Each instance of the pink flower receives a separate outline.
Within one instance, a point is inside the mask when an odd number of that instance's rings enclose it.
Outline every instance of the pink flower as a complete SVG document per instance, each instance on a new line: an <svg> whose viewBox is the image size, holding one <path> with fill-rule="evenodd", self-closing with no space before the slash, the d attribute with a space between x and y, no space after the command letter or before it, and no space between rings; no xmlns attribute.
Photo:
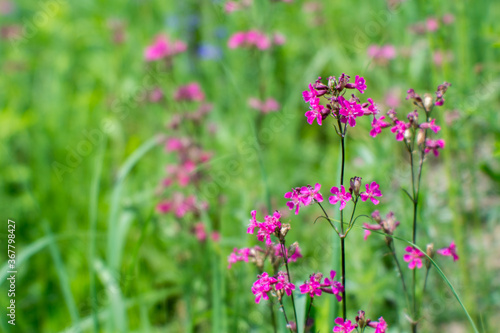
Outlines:
<svg viewBox="0 0 500 333"><path fill-rule="evenodd" d="M185 145L182 139L176 138L168 138L166 141L166 143L165 148L167 152L178 151L184 148L185 146Z"/></svg>
<svg viewBox="0 0 500 333"><path fill-rule="evenodd" d="M228 264L229 262L228 268L230 269L232 265L233 264L239 261L244 261L248 263L248 259L251 249L249 248L244 248L240 249L234 248L233 253L231 253L228 257Z"/></svg>
<svg viewBox="0 0 500 333"><path fill-rule="evenodd" d="M310 83L309 85L309 91L306 90L302 93L304 101L307 103L311 103L311 101L314 101L318 95L318 93Z"/></svg>
<svg viewBox="0 0 500 333"><path fill-rule="evenodd" d="M438 28L439 27L439 23L437 19L432 17L429 17L426 21L426 25L427 31L432 32L436 31Z"/></svg>
<svg viewBox="0 0 500 333"><path fill-rule="evenodd" d="M277 282L274 288L278 291L283 289L287 295L287 296L291 296L293 290L297 289L296 288L294 284L289 282L288 274L285 272L280 271L279 273L278 271Z"/></svg>
<svg viewBox="0 0 500 333"><path fill-rule="evenodd" d="M221 236L220 232L216 231L212 231L211 236L212 241L217 242L219 242L221 238Z"/></svg>
<svg viewBox="0 0 500 333"><path fill-rule="evenodd" d="M193 231L197 239L201 242L205 241L207 237L207 235L204 224L201 222L194 224L194 229Z"/></svg>
<svg viewBox="0 0 500 333"><path fill-rule="evenodd" d="M379 111L376 104L374 103L373 99L369 98L367 99L368 103L364 103L362 106L362 110L364 115L375 115L379 113Z"/></svg>
<svg viewBox="0 0 500 333"><path fill-rule="evenodd" d="M443 149L445 145L445 141L442 139L434 140L430 139L426 139L424 152L426 153L426 154L432 150L433 153L436 157L439 156L439 150L437 149Z"/></svg>
<svg viewBox="0 0 500 333"><path fill-rule="evenodd" d="M349 333L353 331L357 326L356 324L353 325L350 320L348 320L344 322L343 318L339 317L335 319L335 324L337 325L333 328L333 332L338 333Z"/></svg>
<svg viewBox="0 0 500 333"><path fill-rule="evenodd" d="M441 127L437 125L435 125L435 119L433 119L428 123L424 123L420 124L420 128L426 129L430 129L429 128L436 133L441 129Z"/></svg>
<svg viewBox="0 0 500 333"><path fill-rule="evenodd" d="M260 242L265 240L268 246L272 244L271 235L280 230L281 226L280 218L281 216L279 212L275 211L272 216L265 216L265 222L258 222L256 219L256 212L255 210L251 212L252 219L250 219L250 224L246 232L253 235L255 228L259 228L257 234L257 238Z"/></svg>
<svg viewBox="0 0 500 333"><path fill-rule="evenodd" d="M366 189L366 192L364 192L360 193L361 200L364 201L370 199L376 206L379 202L380 201L374 198L376 197L381 197L382 195L379 189L379 185L375 182L373 182L369 185L367 184L365 185Z"/></svg>
<svg viewBox="0 0 500 333"><path fill-rule="evenodd" d="M311 274L309 281L308 281L304 284L299 286L300 292L303 294L309 294L312 299L315 296L321 296L322 292L320 282L316 279L321 279L321 274L313 274L312 276Z"/></svg>
<svg viewBox="0 0 500 333"><path fill-rule="evenodd" d="M414 269L415 267L420 268L422 267L422 259L420 258L424 257L424 254L419 250L410 246L409 246L404 250L409 253L403 256L404 261L409 262L409 266L408 264L409 269Z"/></svg>
<svg viewBox="0 0 500 333"><path fill-rule="evenodd" d="M355 102L350 102L343 97L344 96L339 96L338 101L341 106L339 113L341 116L341 123L348 123L350 127L354 127L356 124L355 118L365 115L360 106Z"/></svg>
<svg viewBox="0 0 500 333"><path fill-rule="evenodd" d="M228 42L228 46L230 49L234 49L243 45L246 41L246 33L244 32L236 32L229 38Z"/></svg>
<svg viewBox="0 0 500 333"><path fill-rule="evenodd" d="M410 124L397 120L395 122L396 125L395 126L391 128L391 132L394 133L396 133L396 140L398 141L402 141L404 138L404 134L407 129L410 128Z"/></svg>
<svg viewBox="0 0 500 333"><path fill-rule="evenodd" d="M322 125L323 114L324 106L319 104L320 100L319 98L315 98L314 100L310 102L310 106L311 110L307 111L305 114L306 118L307 116L307 121L311 126L314 121L316 118L318 125Z"/></svg>
<svg viewBox="0 0 500 333"><path fill-rule="evenodd" d="M263 274L258 276L258 280L254 283L251 289L252 293L256 296L255 302L258 303L260 302L261 298L268 300L269 298L267 294L272 288L272 284L274 284L278 281L273 277L268 277L268 273L264 272Z"/></svg>
<svg viewBox="0 0 500 333"><path fill-rule="evenodd" d="M443 15L442 20L445 25L449 25L453 23L455 19L453 14L449 13L446 13L448 14Z"/></svg>
<svg viewBox="0 0 500 333"><path fill-rule="evenodd" d="M347 201L351 200L352 196L348 191L347 194L343 185L342 185L340 189L336 187L331 187L331 193L334 195L329 197L329 202L333 205L334 205L339 201L341 202L339 211L340 210L344 209L347 202Z"/></svg>
<svg viewBox="0 0 500 333"><path fill-rule="evenodd" d="M364 78L359 76L360 75L356 75L355 80L355 88L362 94L363 94L367 87L365 83L366 83L365 79Z"/></svg>
<svg viewBox="0 0 500 333"><path fill-rule="evenodd" d="M274 33L273 36L273 41L275 45L283 45L286 41L286 39L284 35L280 33Z"/></svg>
<svg viewBox="0 0 500 333"><path fill-rule="evenodd" d="M180 41L176 41L172 44L165 35L158 35L155 40L153 44L147 47L144 53L144 58L145 56L146 61L154 61L186 51L187 46L184 42Z"/></svg>
<svg viewBox="0 0 500 333"><path fill-rule="evenodd" d="M258 99L253 97L248 100L248 105L252 108L256 110L260 111L265 114L270 112L277 111L280 109L280 105L276 100L272 98L268 98L265 102L262 102Z"/></svg>
<svg viewBox="0 0 500 333"><path fill-rule="evenodd" d="M336 272L332 270L330 273L331 280L327 278L325 278L325 284L330 291L331 288L331 293L334 294L339 302L343 299L340 295L344 290L344 288L341 283L342 282L337 281L333 281L336 274ZM328 292L327 290L323 289L323 290Z"/></svg>
<svg viewBox="0 0 500 333"><path fill-rule="evenodd" d="M303 257L301 253L300 246L299 248L298 243L295 247L294 252L290 257L289 252L287 248L285 248L286 255L288 259L288 263L292 262L296 262L298 258L302 258ZM282 245L278 243L274 247L274 253L276 257L284 257L282 247Z"/></svg>
<svg viewBox="0 0 500 333"><path fill-rule="evenodd" d="M386 333L387 327L388 326L383 317L380 317L378 322L374 321L370 321L368 325L369 326L376 329L374 333Z"/></svg>
<svg viewBox="0 0 500 333"><path fill-rule="evenodd" d="M390 124L382 120L385 119L385 116L381 116L378 120L374 115L374 118L372 122L372 128L370 132L370 134L372 137L376 137L377 135L381 133L382 128L388 127L391 125Z"/></svg>
<svg viewBox="0 0 500 333"><path fill-rule="evenodd" d="M183 100L188 101L202 101L206 98L199 84L195 82L193 82L183 86L180 86L177 90L174 95L174 99L177 101Z"/></svg>
<svg viewBox="0 0 500 333"><path fill-rule="evenodd" d="M323 198L319 191L321 186L318 182L314 188L310 185L299 188L292 189L292 191L285 193L284 197L292 200L286 203L291 211L295 206L295 214L298 214L300 205L305 206L310 204L314 200L317 202L322 202Z"/></svg>
<svg viewBox="0 0 500 333"><path fill-rule="evenodd" d="M455 241L452 241L449 247L437 250L436 252L444 256L452 256L454 261L456 261L460 258L459 257L456 252L456 246L454 242Z"/></svg>

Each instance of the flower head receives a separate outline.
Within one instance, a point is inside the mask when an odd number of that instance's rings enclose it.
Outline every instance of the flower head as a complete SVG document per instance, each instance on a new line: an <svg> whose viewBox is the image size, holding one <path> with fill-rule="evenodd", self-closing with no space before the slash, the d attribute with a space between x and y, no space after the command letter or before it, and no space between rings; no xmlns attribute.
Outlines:
<svg viewBox="0 0 500 333"><path fill-rule="evenodd" d="M255 300L256 304L260 302L261 298L268 300L269 298L267 294L269 292L272 290L272 284L274 284L278 281L273 277L269 277L268 273L264 272L263 274L258 276L258 280L254 283L251 289L252 293L256 296Z"/></svg>
<svg viewBox="0 0 500 333"><path fill-rule="evenodd" d="M343 318L339 317L335 319L335 324L337 325L333 328L333 332L338 333L349 333L353 331L356 327L358 325L354 324L354 326L349 319L344 322Z"/></svg>
<svg viewBox="0 0 500 333"><path fill-rule="evenodd" d="M456 246L454 242L455 241L452 241L449 247L437 250L436 252L444 256L452 256L454 261L456 261L460 258L459 257L456 252Z"/></svg>
<svg viewBox="0 0 500 333"><path fill-rule="evenodd" d="M404 261L408 262L409 263L408 267L413 270L415 267L420 268L422 267L422 260L421 258L425 256L421 251L417 249L410 246L409 246L404 250L409 253L403 256Z"/></svg>
<svg viewBox="0 0 500 333"><path fill-rule="evenodd" d="M352 197L350 193L346 191L343 185L341 185L340 189L337 187L332 187L330 192L334 195L329 197L329 202L333 205L334 205L339 201L341 202L339 211L344 209L347 202L347 201L351 200Z"/></svg>
<svg viewBox="0 0 500 333"><path fill-rule="evenodd" d="M359 76L360 75L356 75L355 80L355 86L358 91L362 94L363 94L367 87L365 83L367 83L366 82L364 78Z"/></svg>
<svg viewBox="0 0 500 333"><path fill-rule="evenodd" d="M336 274L336 272L332 270L330 273L330 276L331 280L327 278L325 278L324 285L322 286L326 285L327 289L331 290L331 293L334 294L339 302L343 299L341 298L340 293L344 292L344 288L341 283L342 282L337 281L333 281ZM328 292L327 290L323 289L323 290Z"/></svg>
<svg viewBox="0 0 500 333"><path fill-rule="evenodd" d="M424 151L426 154L431 151L433 152L433 153L436 157L439 156L439 150L437 149L443 149L445 145L445 141L442 139L434 140L430 139L426 139L425 143L425 147Z"/></svg>
<svg viewBox="0 0 500 333"><path fill-rule="evenodd" d="M395 126L391 128L391 132L394 133L396 133L396 140L398 141L402 141L404 138L405 131L409 128L410 128L410 123L406 123L402 121L398 120L395 121Z"/></svg>
<svg viewBox="0 0 500 333"><path fill-rule="evenodd" d="M378 322L374 321L370 321L368 325L369 326L376 329L374 333L385 333L387 329L387 324L383 318L384 317L380 317Z"/></svg>
<svg viewBox="0 0 500 333"><path fill-rule="evenodd" d="M322 292L321 287L321 285L318 279L321 280L321 274L313 274L312 276L311 274L309 281L308 281L304 284L299 286L300 292L303 294L309 294L312 299L315 296L321 296Z"/></svg>
<svg viewBox="0 0 500 333"><path fill-rule="evenodd" d="M284 292L288 295L286 296L291 296L293 290L297 289L296 288L294 284L289 282L288 274L285 272L280 271L279 273L278 271L277 282L274 288L278 291L279 290L284 290Z"/></svg>
<svg viewBox="0 0 500 333"><path fill-rule="evenodd" d="M369 134L373 137L377 137L376 136L381 133L382 128L388 127L391 125L383 120L385 119L385 116L381 116L378 120L375 116L372 122L372 128Z"/></svg>
<svg viewBox="0 0 500 333"><path fill-rule="evenodd" d="M441 129L441 127L437 125L435 125L435 119L432 119L431 121L427 123L428 122L420 124L420 128L427 129L429 128L436 133Z"/></svg>
<svg viewBox="0 0 500 333"><path fill-rule="evenodd" d="M379 185L375 182L370 183L372 184L367 184L365 185L366 189L366 192L364 192L360 193L361 200L364 201L370 199L376 206L379 202L380 201L374 198L376 197L381 197L382 195L379 189Z"/></svg>
<svg viewBox="0 0 500 333"><path fill-rule="evenodd" d="M318 125L322 125L323 115L324 110L325 108L323 105L319 104L320 100L319 98L315 97L314 99L310 101L310 110L305 113L306 118L307 116L307 121L311 126L315 119L316 119Z"/></svg>
<svg viewBox="0 0 500 333"><path fill-rule="evenodd" d="M279 212L275 211L272 216L265 216L265 222L260 222L256 220L256 212L255 210L251 212L252 219L250 219L250 223L246 233L253 234L255 230L255 228L259 228L257 235L257 239L260 241L266 241L266 245L271 245L272 243L271 236L277 232L281 229L281 224L280 220L281 216Z"/></svg>

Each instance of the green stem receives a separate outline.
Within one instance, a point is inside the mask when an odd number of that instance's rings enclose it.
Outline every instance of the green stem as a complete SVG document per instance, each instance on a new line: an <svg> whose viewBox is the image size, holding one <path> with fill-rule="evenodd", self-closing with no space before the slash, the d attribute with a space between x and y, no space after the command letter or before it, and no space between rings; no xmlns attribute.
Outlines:
<svg viewBox="0 0 500 333"><path fill-rule="evenodd" d="M341 283L343 287L342 298L343 319L346 320L346 290L345 279L346 275L345 264L345 242L344 227L343 212L341 209L340 213L341 241L341 269L342 273L341 278ZM339 117L338 122L339 128L342 133L341 138L341 149L342 155L341 166L340 185L343 186L344 179L345 157L345 138L347 130L347 124L344 128L344 131L342 131L342 128Z"/></svg>
<svg viewBox="0 0 500 333"><path fill-rule="evenodd" d="M286 250L285 240L281 241L280 242L282 247L282 251L285 265L288 277L288 280L291 281L291 276L289 270L288 262L288 258ZM296 325L298 325L297 314L296 308L295 304L293 291L292 290L291 297L294 314L294 317Z"/></svg>
<svg viewBox="0 0 500 333"><path fill-rule="evenodd" d="M280 306L282 310L285 320L287 327L289 323L289 321L287 317L285 309L283 305L283 302L281 297L279 297ZM291 326L289 327L290 333L293 333Z"/></svg>

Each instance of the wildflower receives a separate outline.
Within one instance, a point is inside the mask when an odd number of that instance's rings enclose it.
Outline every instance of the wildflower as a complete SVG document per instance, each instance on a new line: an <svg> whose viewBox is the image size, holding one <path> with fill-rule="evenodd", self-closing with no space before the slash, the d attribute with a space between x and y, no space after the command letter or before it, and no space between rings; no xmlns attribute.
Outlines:
<svg viewBox="0 0 500 333"><path fill-rule="evenodd" d="M310 101L310 107L311 109L305 113L306 118L307 116L307 121L311 126L314 121L316 118L318 125L322 125L323 116L324 106L319 104L320 100L319 98L314 98L314 100Z"/></svg>
<svg viewBox="0 0 500 333"><path fill-rule="evenodd" d="M430 129L436 133L441 129L441 127L437 125L435 125L435 119L433 119L429 122L421 123L419 127L425 129Z"/></svg>
<svg viewBox="0 0 500 333"><path fill-rule="evenodd" d="M250 98L248 101L248 105L254 109L260 111L265 114L274 111L278 111L280 107L280 105L276 100L272 98L268 98L265 102L261 102L259 99L255 98Z"/></svg>
<svg viewBox="0 0 500 333"><path fill-rule="evenodd" d="M281 227L280 217L281 217L280 213L277 211L274 212L272 216L265 216L265 222L258 222L256 219L256 212L255 210L251 212L252 219L250 219L250 224L246 232L253 235L255 228L259 228L257 235L257 239L260 241L266 241L266 245L271 245L272 243L271 239L271 235L276 233L280 231Z"/></svg>
<svg viewBox="0 0 500 333"><path fill-rule="evenodd" d="M304 284L300 286L299 286L301 294L309 294L312 299L315 296L321 296L322 292L321 287L321 285L318 279L321 280L321 276L322 277L320 273L316 274L316 273L312 275L311 274L309 281L308 281Z"/></svg>
<svg viewBox="0 0 500 333"><path fill-rule="evenodd" d="M380 224L370 225L372 224L363 223L363 225L366 229L364 231L364 240L366 241L368 237L371 233L370 230L378 230L382 229L382 226Z"/></svg>
<svg viewBox="0 0 500 333"><path fill-rule="evenodd" d="M166 36L162 35L158 35L155 40L153 44L147 47L144 54L146 61L153 61L157 60L177 54L186 51L187 47L185 43L181 41L176 41L171 43Z"/></svg>
<svg viewBox="0 0 500 333"><path fill-rule="evenodd" d="M427 31L432 32L436 31L438 29L439 25L438 21L437 19L433 17L428 17L426 21L426 25Z"/></svg>
<svg viewBox="0 0 500 333"><path fill-rule="evenodd" d="M378 120L375 116L372 122L372 129L371 129L369 134L373 137L375 137L379 134L381 133L382 128L388 127L391 125L383 120L385 119L385 116L381 116Z"/></svg>
<svg viewBox="0 0 500 333"><path fill-rule="evenodd" d="M355 118L365 115L360 106L355 102L351 102L347 100L342 96L339 96L338 101L341 106L339 113L341 116L341 123L348 123L350 127L354 127L356 124Z"/></svg>
<svg viewBox="0 0 500 333"><path fill-rule="evenodd" d="M333 205L334 205L339 201L341 202L340 206L340 210L344 209L347 202L347 201L351 200L352 197L350 193L346 192L344 186L342 185L340 189L336 187L331 187L331 193L334 195L329 197L329 202Z"/></svg>
<svg viewBox="0 0 500 333"><path fill-rule="evenodd" d="M285 248L285 252L286 256L288 259L288 263L292 262L296 262L298 258L302 258L303 257L299 246L298 243L293 243L289 248ZM274 255L277 257L284 257L283 252L283 246L279 243L274 246L274 251L275 249ZM293 255L289 255L289 251L290 252L293 251Z"/></svg>
<svg viewBox="0 0 500 333"><path fill-rule="evenodd" d="M443 15L442 20L445 25L449 25L453 23L455 18L454 19L454 15L450 13L445 13L447 14Z"/></svg>
<svg viewBox="0 0 500 333"><path fill-rule="evenodd" d="M350 320L348 320L344 322L343 318L339 317L335 319L335 324L337 325L333 328L333 332L338 333L349 333L353 331L356 327L358 325L354 324L353 326Z"/></svg>
<svg viewBox="0 0 500 333"><path fill-rule="evenodd" d="M409 262L409 266L408 264L409 269L414 269L415 267L420 268L422 267L422 259L420 258L424 257L424 254L419 250L410 246L409 246L404 250L409 253L403 256L404 261Z"/></svg>
<svg viewBox="0 0 500 333"><path fill-rule="evenodd" d="M387 329L387 324L383 318L384 317L380 317L378 322L374 321L370 321L367 325L371 327L376 329L374 333L385 333Z"/></svg>
<svg viewBox="0 0 500 333"><path fill-rule="evenodd" d="M374 115L379 113L379 111L376 104L374 103L373 99L369 98L367 99L368 103L364 103L362 106L362 110L364 115L368 115L372 114Z"/></svg>
<svg viewBox="0 0 500 333"><path fill-rule="evenodd" d="M426 139L425 143L425 147L424 151L426 154L432 150L433 153L436 157L439 156L439 150L437 149L443 149L445 145L445 141L442 139L434 140L430 139Z"/></svg>
<svg viewBox="0 0 500 333"><path fill-rule="evenodd" d="M306 90L302 93L304 101L307 103L311 103L311 101L315 100L315 99L318 95L318 93L314 88L312 84L309 84L309 91Z"/></svg>
<svg viewBox="0 0 500 333"><path fill-rule="evenodd" d="M326 277L324 282L326 282L322 285L325 289L325 285L327 285L327 290L323 289L323 291L330 292L335 295L339 303L342 299L342 298L339 294L343 292L344 292L344 288L341 283L341 282L337 281L333 281L336 274L336 272L332 270L330 273L331 280L327 278Z"/></svg>
<svg viewBox="0 0 500 333"><path fill-rule="evenodd" d="M194 224L194 226L193 231L197 239L201 242L205 241L207 237L207 235L204 224L201 222Z"/></svg>
<svg viewBox="0 0 500 333"><path fill-rule="evenodd" d="M409 128L410 128L410 124L397 120L395 122L395 126L391 128L391 131L392 133L396 133L396 140L398 141L402 141L404 138L405 131Z"/></svg>
<svg viewBox="0 0 500 333"><path fill-rule="evenodd" d="M360 186L361 188L361 182L362 178L360 177L354 177L350 179L350 182L349 193L354 194L354 196L359 196Z"/></svg>
<svg viewBox="0 0 500 333"><path fill-rule="evenodd" d="M444 97L443 97L447 90L451 85L450 83L446 82L445 82L437 87L436 96L436 100L435 105L440 106L442 106L444 103Z"/></svg>
<svg viewBox="0 0 500 333"><path fill-rule="evenodd" d="M183 86L180 86L177 90L174 95L174 99L177 101L183 100L188 101L202 101L206 98L199 84L195 82L193 82Z"/></svg>
<svg viewBox="0 0 500 333"><path fill-rule="evenodd" d="M284 290L284 292L288 295L286 296L291 296L293 290L297 289L296 288L294 284L289 282L288 274L285 272L280 272L282 271L278 272L277 281L275 288L277 291L280 290Z"/></svg>
<svg viewBox="0 0 500 333"><path fill-rule="evenodd" d="M355 80L355 88L362 94L363 94L367 87L365 83L366 82L364 78L359 76L360 75L356 75Z"/></svg>
<svg viewBox="0 0 500 333"><path fill-rule="evenodd" d="M460 258L459 257L456 252L456 246L454 242L455 241L452 241L449 247L437 250L436 252L444 256L452 256L454 261L456 261Z"/></svg>
<svg viewBox="0 0 500 333"><path fill-rule="evenodd" d="M255 302L260 303L261 298L268 300L269 298L267 294L272 288L272 284L276 283L277 281L274 277L270 277L269 278L268 273L264 272L263 274L258 276L258 280L254 283L251 289L252 293L257 296L256 297Z"/></svg>
<svg viewBox="0 0 500 333"><path fill-rule="evenodd" d="M375 182L372 182L370 185L368 184L365 185L366 189L366 192L364 192L360 193L361 200L364 201L370 199L376 206L379 202L380 201L374 198L376 197L381 197L382 195L379 189L379 185Z"/></svg>
<svg viewBox="0 0 500 333"><path fill-rule="evenodd" d="M239 261L244 261L248 263L249 259L248 258L250 254L251 249L249 248L244 248L240 249L234 248L233 252L228 256L228 264L229 262L228 268L230 269L232 265L233 264Z"/></svg>

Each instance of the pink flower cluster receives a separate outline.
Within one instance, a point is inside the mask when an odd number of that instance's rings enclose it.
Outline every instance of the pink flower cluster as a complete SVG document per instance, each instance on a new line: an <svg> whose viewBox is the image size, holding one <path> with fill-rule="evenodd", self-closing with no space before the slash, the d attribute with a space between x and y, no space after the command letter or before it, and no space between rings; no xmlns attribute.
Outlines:
<svg viewBox="0 0 500 333"><path fill-rule="evenodd" d="M319 191L321 186L318 182L314 188L309 185L295 188L290 192L285 193L284 197L291 200L286 203L290 210L293 210L295 207L295 214L298 214L300 206L306 206L314 202L323 202L323 197Z"/></svg>
<svg viewBox="0 0 500 333"><path fill-rule="evenodd" d="M336 325L333 329L333 332L338 333L349 333L355 330L357 326L357 324L351 324L353 323L349 320L344 321L344 319L340 317L339 317L334 320Z"/></svg>
<svg viewBox="0 0 500 333"><path fill-rule="evenodd" d="M150 61L154 61L174 56L175 55L186 51L187 45L183 42L178 40L173 42L169 40L167 36L163 35L158 35L155 39L153 44L147 47L144 53L145 60L149 62Z"/></svg>
<svg viewBox="0 0 500 333"><path fill-rule="evenodd" d="M372 217L378 224L372 224L364 223L363 225L365 229L364 234L364 240L366 240L371 233L370 230L376 231L381 230L387 234L392 235L397 227L399 226L400 222L395 220L393 211L386 214L386 219L382 219L378 210L377 210L372 213Z"/></svg>
<svg viewBox="0 0 500 333"><path fill-rule="evenodd" d="M368 57L378 64L385 65L391 60L395 58L396 56L396 48L392 45L385 45L381 46L375 45L370 45L368 48L367 53Z"/></svg>
<svg viewBox="0 0 500 333"><path fill-rule="evenodd" d="M228 47L231 49L242 47L254 47L260 50L264 50L268 49L274 45L281 45L286 41L283 35L277 33L273 35L273 38L268 37L267 35L257 30L251 30L246 32L244 31L234 33L228 40Z"/></svg>
<svg viewBox="0 0 500 333"><path fill-rule="evenodd" d="M192 195L185 197L183 193L179 192L175 192L171 198L162 200L156 207L156 211L159 213L165 214L170 212L175 213L176 216L180 218L185 216L188 212L192 212L197 215L201 210L205 210L208 208L208 204L205 202L198 203L196 197Z"/></svg>
<svg viewBox="0 0 500 333"><path fill-rule="evenodd" d="M299 286L300 292L303 294L308 294L312 298L316 296L321 296L323 291L324 292L335 295L339 303L342 300L341 293L344 292L344 288L340 282L334 280L336 273L333 269L330 273L330 278L325 278L323 284L321 282L323 275L320 273L315 273L311 275L308 281L303 284Z"/></svg>
<svg viewBox="0 0 500 333"><path fill-rule="evenodd" d="M195 236L200 242L204 242L207 238L207 233L204 222L197 222L193 227L193 228L192 232ZM211 235L211 239L215 242L218 242L220 239L220 233L217 231L212 231Z"/></svg>
<svg viewBox="0 0 500 333"><path fill-rule="evenodd" d="M344 124L348 124L352 128L356 125L356 118L366 115L374 115L379 112L373 100L369 97L367 103L361 103L359 99L354 95L349 99L344 98L343 93L345 89L357 89L362 95L367 88L365 79L357 75L354 83L349 83L350 76L343 74L338 79L334 77L329 77L327 85L321 83L321 78L309 85L308 90L303 91L302 95L305 102L309 103L310 109L305 114L308 123L311 124L316 120L318 125L322 125L322 121L326 119L330 115ZM326 106L321 104L320 97L326 97L327 102Z"/></svg>
<svg viewBox="0 0 500 333"><path fill-rule="evenodd" d="M344 186L342 184L340 188L336 187L332 187L330 191L333 195L329 197L329 202L333 205L337 204L340 200L340 206L339 210L343 210L345 207L347 202L351 200L353 194L356 195L356 193L354 193L354 189L350 188L349 192L346 191ZM370 183L365 185L366 191L359 193L359 196L363 202L369 199L371 200L373 204L377 205L380 201L374 198L383 196L382 195L379 189L379 185L375 182Z"/></svg>
<svg viewBox="0 0 500 333"><path fill-rule="evenodd" d="M265 101L261 101L258 99L253 97L248 100L248 105L252 108L264 114L277 111L280 109L280 105L275 99L271 98L269 98Z"/></svg>
<svg viewBox="0 0 500 333"><path fill-rule="evenodd" d="M264 222L260 222L256 220L256 212L254 209L251 213L252 219L250 219L250 223L246 233L254 234L255 228L258 228L257 235L257 239L260 241L266 241L266 245L272 245L271 235L275 235L280 232L281 227L281 223L280 219L281 217L280 212L276 211L270 216L265 216Z"/></svg>
<svg viewBox="0 0 500 333"><path fill-rule="evenodd" d="M272 291L276 292L283 291L287 296L291 295L293 290L295 290L295 285L289 281L287 273L279 271L276 277L271 277L265 271L263 274L259 275L257 281L255 281L251 289L253 294L256 295L255 302L259 304L261 299L268 300L269 298L268 293Z"/></svg>
<svg viewBox="0 0 500 333"><path fill-rule="evenodd" d="M429 17L423 22L418 22L414 24L409 27L410 31L416 34L424 34L427 32L434 32L438 30L440 25L440 22L445 25L451 25L455 19L453 15L448 13L441 17L441 19L434 17Z"/></svg>
<svg viewBox="0 0 500 333"><path fill-rule="evenodd" d="M192 82L188 84L183 86L180 86L177 90L174 95L174 99L177 101L197 101L201 102L205 99L205 95L201 89L200 85L196 82Z"/></svg>

